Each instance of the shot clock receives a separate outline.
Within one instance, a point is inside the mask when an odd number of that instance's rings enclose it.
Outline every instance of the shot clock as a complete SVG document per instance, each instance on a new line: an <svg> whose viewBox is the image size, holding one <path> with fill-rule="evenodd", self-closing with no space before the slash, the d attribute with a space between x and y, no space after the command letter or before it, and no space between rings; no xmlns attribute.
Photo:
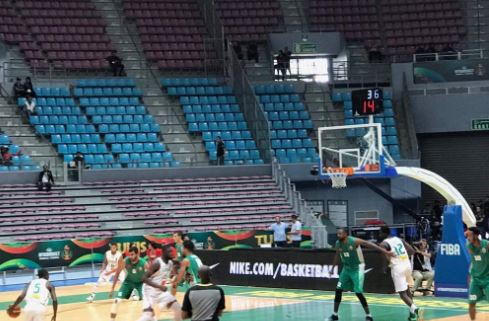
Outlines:
<svg viewBox="0 0 489 321"><path fill-rule="evenodd" d="M353 115L358 116L365 116L378 114L383 112L383 93L381 88L373 88L371 89L365 89L352 91L352 101Z"/></svg>

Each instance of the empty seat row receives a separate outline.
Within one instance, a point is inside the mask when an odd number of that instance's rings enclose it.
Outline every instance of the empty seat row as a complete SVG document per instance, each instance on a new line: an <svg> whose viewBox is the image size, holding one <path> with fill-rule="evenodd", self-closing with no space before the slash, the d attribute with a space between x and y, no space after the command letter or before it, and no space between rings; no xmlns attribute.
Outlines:
<svg viewBox="0 0 489 321"><path fill-rule="evenodd" d="M224 164L225 165L243 165L264 164L264 161L261 159L250 159L242 160L244 159L231 160L225 159Z"/></svg>
<svg viewBox="0 0 489 321"><path fill-rule="evenodd" d="M112 44L108 43L100 42L87 43L65 42L61 43L53 42L54 43L48 42L41 42L40 46L42 50L47 52L52 51L105 51L105 52L114 50ZM27 48L35 49L31 47Z"/></svg>
<svg viewBox="0 0 489 321"><path fill-rule="evenodd" d="M305 107L303 103L301 102L289 102L285 103L268 103L262 104L263 107L266 112L277 111L304 111Z"/></svg>
<svg viewBox="0 0 489 321"><path fill-rule="evenodd" d="M87 87L81 87L79 88L75 88L74 94L78 97L90 97L111 96L115 96L119 97L123 96L132 97L138 97L142 96L142 92L139 88L123 87L114 87L116 88L108 87L93 87L95 88Z"/></svg>
<svg viewBox="0 0 489 321"><path fill-rule="evenodd" d="M258 100L262 103L280 103L297 102L301 102L300 98L298 94L278 94L274 95L260 95Z"/></svg>
<svg viewBox="0 0 489 321"><path fill-rule="evenodd" d="M166 148L162 143L115 143L111 145L111 150L113 154L126 153L137 152L141 153L146 152L165 152Z"/></svg>
<svg viewBox="0 0 489 321"><path fill-rule="evenodd" d="M120 77L122 78L112 78L90 79L79 79L76 84L77 87L135 87L136 85L134 79L126 78Z"/></svg>
<svg viewBox="0 0 489 321"><path fill-rule="evenodd" d="M9 145L11 144L11 140L10 140L9 136L8 136L4 134L0 134L0 145L4 146L5 145Z"/></svg>
<svg viewBox="0 0 489 321"><path fill-rule="evenodd" d="M106 153L108 154L84 154L84 160L85 164L91 165L94 164L103 164L114 163L115 161L114 157L112 154ZM69 162L73 160L73 155L71 154L67 154L69 155L64 155L64 160L65 162ZM73 153L74 154L77 152Z"/></svg>
<svg viewBox="0 0 489 321"><path fill-rule="evenodd" d="M131 153L122 153L118 155L118 159L120 163L125 164L135 162L144 162L148 163L150 162L167 161L171 161L173 160L173 156L171 152L155 153L139 153L133 152Z"/></svg>
<svg viewBox="0 0 489 321"><path fill-rule="evenodd" d="M346 129L346 136L349 137L362 137L367 133L367 129L365 128L350 128ZM383 127L383 134L389 136L397 136L397 130L395 126L386 126L388 127Z"/></svg>
<svg viewBox="0 0 489 321"><path fill-rule="evenodd" d="M84 35L74 34L75 35L69 34L38 34L34 36L39 43L45 42L56 43L64 42L75 43L110 43L110 38L106 35L95 34L87 35L89 34ZM29 40L24 40L27 41Z"/></svg>
<svg viewBox="0 0 489 321"><path fill-rule="evenodd" d="M75 106L75 101L71 98L47 98L42 97L38 98L35 98L36 105L39 106ZM21 97L19 97L17 102L19 106L23 106L25 103L25 98Z"/></svg>
<svg viewBox="0 0 489 321"><path fill-rule="evenodd" d="M162 162L164 161L146 163L148 162L138 162L123 164L128 168L151 168L172 167L177 167L181 165L178 161L172 160L173 161ZM96 165L92 166L92 169L113 168L123 168L123 167L121 163L112 163L114 164L102 165Z"/></svg>
<svg viewBox="0 0 489 321"><path fill-rule="evenodd" d="M46 134L50 135L51 134L78 133L96 133L96 130L94 126L89 124L87 125L79 125L70 124L68 125L35 125L36 132L42 135Z"/></svg>
<svg viewBox="0 0 489 321"><path fill-rule="evenodd" d="M146 114L146 110L145 106L141 105L135 106L110 106L104 107L106 106L90 107L90 106L86 108L86 114L89 115L128 115L126 114L133 115L142 115Z"/></svg>
<svg viewBox="0 0 489 321"><path fill-rule="evenodd" d="M140 133L138 132L147 133L160 133L160 125L153 123L148 123L136 124L132 124L100 124L98 128L99 132L103 134L106 133Z"/></svg>
<svg viewBox="0 0 489 321"><path fill-rule="evenodd" d="M255 150L250 150L244 149L246 150L229 150L226 156L227 161L228 160L256 160L260 159L260 155L258 150L254 149ZM210 151L209 155L211 160L216 160L217 158L215 155L215 151Z"/></svg>
<svg viewBox="0 0 489 321"><path fill-rule="evenodd" d="M30 30L31 30L32 34L90 34L88 35L97 34L104 34L104 27L100 26L31 26Z"/></svg>
<svg viewBox="0 0 489 321"><path fill-rule="evenodd" d="M368 118L366 117L358 117L354 118L345 118L345 125L362 124L368 124L369 122ZM374 120L375 123L379 123L385 126L395 126L395 119L392 117L375 117Z"/></svg>
<svg viewBox="0 0 489 321"><path fill-rule="evenodd" d="M189 123L188 126L190 132L194 132L215 131L228 131L247 130L247 124L243 120L239 122L198 122L200 123L195 122Z"/></svg>
<svg viewBox="0 0 489 321"><path fill-rule="evenodd" d="M78 107L68 106L52 106L54 107L48 106L37 106L36 105L35 110L38 115L80 115L82 110Z"/></svg>
<svg viewBox="0 0 489 321"><path fill-rule="evenodd" d="M58 134L54 134L56 135L51 135L51 142L54 144L82 144L80 143L87 144L97 144L101 142L100 135L98 134L64 134L60 135Z"/></svg>
<svg viewBox="0 0 489 321"><path fill-rule="evenodd" d="M137 97L116 97L88 98L82 98L84 97L80 98L80 105L83 106L118 106L123 105L121 106L134 105L139 105L139 98Z"/></svg>
<svg viewBox="0 0 489 321"><path fill-rule="evenodd" d="M40 171L41 169L39 165L21 165L23 166L16 165L12 165L10 166L0 166L0 171L4 172L7 171Z"/></svg>
<svg viewBox="0 0 489 321"><path fill-rule="evenodd" d="M160 142L156 133L129 133L125 134L121 133L117 134L107 133L104 137L105 142L110 144L113 143L137 142Z"/></svg>
<svg viewBox="0 0 489 321"><path fill-rule="evenodd" d="M103 20L96 18L80 18L52 17L48 18L40 17L30 17L25 19L24 18L25 23L30 26L32 25L39 26L70 26L68 25L75 26L107 26Z"/></svg>
<svg viewBox="0 0 489 321"><path fill-rule="evenodd" d="M239 121L244 121L244 117L242 113L241 112L237 113L233 113L229 112L230 113L199 113L197 114L189 113L185 115L187 122L206 122L204 121L212 122L216 121L217 122L228 121L226 122Z"/></svg>
<svg viewBox="0 0 489 321"><path fill-rule="evenodd" d="M223 95L221 96L182 96L179 98L182 105L207 104L236 104L237 100L235 96L229 96Z"/></svg>
<svg viewBox="0 0 489 321"><path fill-rule="evenodd" d="M317 154L315 149L313 148L297 148L299 149L291 148L287 149L281 148L279 149L274 149L273 151L275 156L280 157L284 157L282 156L289 157L293 156L304 157L315 157Z"/></svg>
<svg viewBox="0 0 489 321"><path fill-rule="evenodd" d="M143 115L140 114L136 115L124 115L116 114L114 115L94 115L92 118L92 122L95 124L113 124L111 123L120 124L124 123L127 124L132 124L153 123L154 119L152 115L145 114Z"/></svg>
<svg viewBox="0 0 489 321"><path fill-rule="evenodd" d="M197 95L227 95L232 94L232 88L228 86L196 86L198 87L190 86L187 87L182 86L178 87L167 87L167 91L170 96L174 96Z"/></svg>
<svg viewBox="0 0 489 321"><path fill-rule="evenodd" d="M204 141L204 142L213 141L217 139L217 137L221 137L224 141L235 140L249 140L253 143L245 143L247 147L245 147L249 149L253 148L249 146L255 145L250 132L249 130L244 130L240 131L238 130L236 131L206 131L202 132L202 137Z"/></svg>
<svg viewBox="0 0 489 321"><path fill-rule="evenodd" d="M240 112L240 108L238 104L206 104L204 105L198 104L194 105L183 105L183 109L184 113L195 113L193 114L202 113L238 113Z"/></svg>
<svg viewBox="0 0 489 321"><path fill-rule="evenodd" d="M266 112L268 120L274 121L277 120L307 120L311 117L309 117L309 113L306 111L282 111L278 112L275 111L271 112Z"/></svg>
<svg viewBox="0 0 489 321"><path fill-rule="evenodd" d="M272 127L274 129L312 129L313 127L312 121L309 119L307 120L295 120L275 121L271 121Z"/></svg>
<svg viewBox="0 0 489 321"><path fill-rule="evenodd" d="M293 139L272 139L271 144L272 144L272 148L277 149L284 148L282 149L297 148L314 148L314 144L310 138L300 139L301 138L297 138Z"/></svg>
<svg viewBox="0 0 489 321"><path fill-rule="evenodd" d="M87 117L83 115L79 116L72 115L70 116L64 115L56 116L58 115L55 115L51 116L30 116L29 119L30 123L34 125L57 124L85 124L88 122Z"/></svg>
<svg viewBox="0 0 489 321"><path fill-rule="evenodd" d="M268 84L264 85L256 85L254 86L255 92L257 95L268 94L292 94L296 93L294 86L290 84Z"/></svg>
<svg viewBox="0 0 489 321"><path fill-rule="evenodd" d="M272 130L270 131L270 135L271 139L288 139L303 138L307 138L309 137L306 129L290 129L284 130L286 129L282 129L280 130Z"/></svg>
<svg viewBox="0 0 489 321"><path fill-rule="evenodd" d="M58 88L59 87L51 88L42 87L40 88L35 88L35 91L38 97L68 97L70 96L69 89L64 87Z"/></svg>
<svg viewBox="0 0 489 321"><path fill-rule="evenodd" d="M68 154L75 154L80 151L84 155L88 153L91 154L104 154L109 153L105 144L58 144L57 147L58 153L63 154L61 155Z"/></svg>
<svg viewBox="0 0 489 321"><path fill-rule="evenodd" d="M254 141L252 140L224 140L226 150L243 150L247 149L252 150L256 149L256 145ZM216 145L215 141L209 141L205 142L206 149L209 151L215 151L216 149Z"/></svg>
<svg viewBox="0 0 489 321"><path fill-rule="evenodd" d="M161 85L164 87L169 87L190 86L214 86L218 85L218 82L216 78L162 78L161 81Z"/></svg>
<svg viewBox="0 0 489 321"><path fill-rule="evenodd" d="M392 108L388 108L384 106L384 109L382 113L377 115L378 116L374 117L374 122L383 124L384 122L384 117L394 117L394 112ZM353 112L352 108L347 108L349 109L345 109L344 112L345 119L348 118L352 118L353 116ZM391 101L387 101L385 102L389 102Z"/></svg>

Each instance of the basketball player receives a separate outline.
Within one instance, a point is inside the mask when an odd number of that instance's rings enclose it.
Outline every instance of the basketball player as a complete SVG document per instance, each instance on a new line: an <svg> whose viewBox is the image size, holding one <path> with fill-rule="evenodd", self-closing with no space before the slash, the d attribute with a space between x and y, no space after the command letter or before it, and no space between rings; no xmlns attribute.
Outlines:
<svg viewBox="0 0 489 321"><path fill-rule="evenodd" d="M469 274L470 275L469 298L469 315L471 320L476 320L476 303L483 297L484 293L487 301L489 298L489 241L484 239L480 240L480 230L476 227L469 227L465 233L466 238L468 242L467 244L467 248L471 257L471 266Z"/></svg>
<svg viewBox="0 0 489 321"><path fill-rule="evenodd" d="M177 252L177 256L176 259L180 262L182 261L184 257L183 256L183 233L181 232L175 232L173 235L173 239L175 243L175 247Z"/></svg>
<svg viewBox="0 0 489 321"><path fill-rule="evenodd" d="M160 310L164 308L172 310L174 314L174 321L181 321L181 307L174 296L168 291L168 287L171 283L170 277L173 268L172 253L172 247L168 246L163 249L163 258L159 257L154 260L152 264L146 272L143 281L144 282L143 289L143 314L137 321L156 321L155 309Z"/></svg>
<svg viewBox="0 0 489 321"><path fill-rule="evenodd" d="M401 299L409 308L410 313L408 321L413 321L422 320L422 317L418 308L413 301L412 293L409 288L409 285L413 285L411 262L410 261L409 256L414 254L415 252L413 248L403 240L397 237L391 235L390 227L386 226L382 226L380 230L380 236L383 240L381 246L392 254L388 257L389 265L391 272L391 276L394 284L395 290L399 294Z"/></svg>
<svg viewBox="0 0 489 321"><path fill-rule="evenodd" d="M337 231L337 235L338 239L335 245L336 252L330 274L332 274L332 267L338 265L338 257L340 257L343 266L341 271L335 293L334 306L334 311L329 319L330 321L339 320L338 313L343 291L347 290L354 291L362 306L366 314L366 321L373 321L366 298L363 294L364 270L364 259L361 249L361 245L375 249L389 256L389 252L373 243L364 240L349 236L347 230L343 228L339 228Z"/></svg>
<svg viewBox="0 0 489 321"><path fill-rule="evenodd" d="M202 262L198 256L194 254L195 246L193 242L189 240L183 241L183 249L182 251L184 258L181 263L178 273L173 283L173 291L177 292L176 291L178 285L184 280L185 280L186 289L200 282L199 274L198 272L201 266L203 265Z"/></svg>
<svg viewBox="0 0 489 321"><path fill-rule="evenodd" d="M11 313L25 298L26 302L26 305L24 309L25 321L44 321L44 317L46 310L46 306L48 305L49 297L51 297L53 306L53 316L51 321L56 321L58 304L54 286L50 284L48 270L42 269L38 271L38 279L31 281L25 288L16 300L13 305L9 306L8 313Z"/></svg>
<svg viewBox="0 0 489 321"><path fill-rule="evenodd" d="M94 301L96 294L97 289L100 284L110 282L115 275L118 270L123 268L123 257L121 252L117 250L117 246L115 243L110 245L110 249L105 254L104 259L99 277L92 289L92 293L87 297L87 300L90 304ZM119 274L119 281L122 282L125 276L123 271L123 273Z"/></svg>
<svg viewBox="0 0 489 321"><path fill-rule="evenodd" d="M137 290L140 299L142 296L143 279L145 271L145 265L146 261L139 256L139 251L137 247L134 246L129 249L129 255L124 260L122 268L118 269L114 278L111 291L108 298L112 298L115 286L120 275L125 268L125 278L111 307L110 320L115 321L118 307L122 299L129 299L134 290Z"/></svg>

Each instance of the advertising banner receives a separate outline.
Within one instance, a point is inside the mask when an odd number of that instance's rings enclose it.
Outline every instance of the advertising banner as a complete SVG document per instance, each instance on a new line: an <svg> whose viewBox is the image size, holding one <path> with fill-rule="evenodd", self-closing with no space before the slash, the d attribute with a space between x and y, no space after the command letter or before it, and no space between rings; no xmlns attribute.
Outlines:
<svg viewBox="0 0 489 321"><path fill-rule="evenodd" d="M238 249L231 251L197 251L197 254L205 264L211 266L213 282L217 284L267 287L324 290L334 291L338 282L339 274L338 266L333 266L332 273L329 272L333 262L335 252L331 250L269 249ZM383 274L383 259L380 254L376 252L364 251L364 255L366 264L364 289L368 292L381 293L394 293L394 289L390 274Z"/></svg>
<svg viewBox="0 0 489 321"><path fill-rule="evenodd" d="M102 262L104 253L108 250L109 244L116 243L120 251L127 252L132 244L137 246L144 257L148 242L154 242L160 244L169 244L173 243L172 233L165 234L138 236L117 237L106 239L79 239L39 242L16 242L0 244L0 271L24 269L34 269L42 267L73 267L81 265ZM269 247L273 241L272 231L258 230L250 230L248 231L222 231L189 233L188 237L195 243L196 247L201 249L205 248L227 250L239 248L258 248L262 246ZM311 246L310 230L303 230L303 241L301 246L306 248Z"/></svg>
<svg viewBox="0 0 489 321"><path fill-rule="evenodd" d="M485 59L473 59L469 60L449 60L413 63L414 84L429 83L458 82L465 81L472 81L489 80L489 60Z"/></svg>

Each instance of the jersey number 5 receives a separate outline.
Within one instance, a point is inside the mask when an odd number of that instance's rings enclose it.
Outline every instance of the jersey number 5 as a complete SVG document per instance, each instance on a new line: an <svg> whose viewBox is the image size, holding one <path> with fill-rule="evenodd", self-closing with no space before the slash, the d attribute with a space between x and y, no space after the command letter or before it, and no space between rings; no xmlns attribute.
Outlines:
<svg viewBox="0 0 489 321"><path fill-rule="evenodd" d="M36 283L34 286L33 293L36 294L40 293L40 283Z"/></svg>

